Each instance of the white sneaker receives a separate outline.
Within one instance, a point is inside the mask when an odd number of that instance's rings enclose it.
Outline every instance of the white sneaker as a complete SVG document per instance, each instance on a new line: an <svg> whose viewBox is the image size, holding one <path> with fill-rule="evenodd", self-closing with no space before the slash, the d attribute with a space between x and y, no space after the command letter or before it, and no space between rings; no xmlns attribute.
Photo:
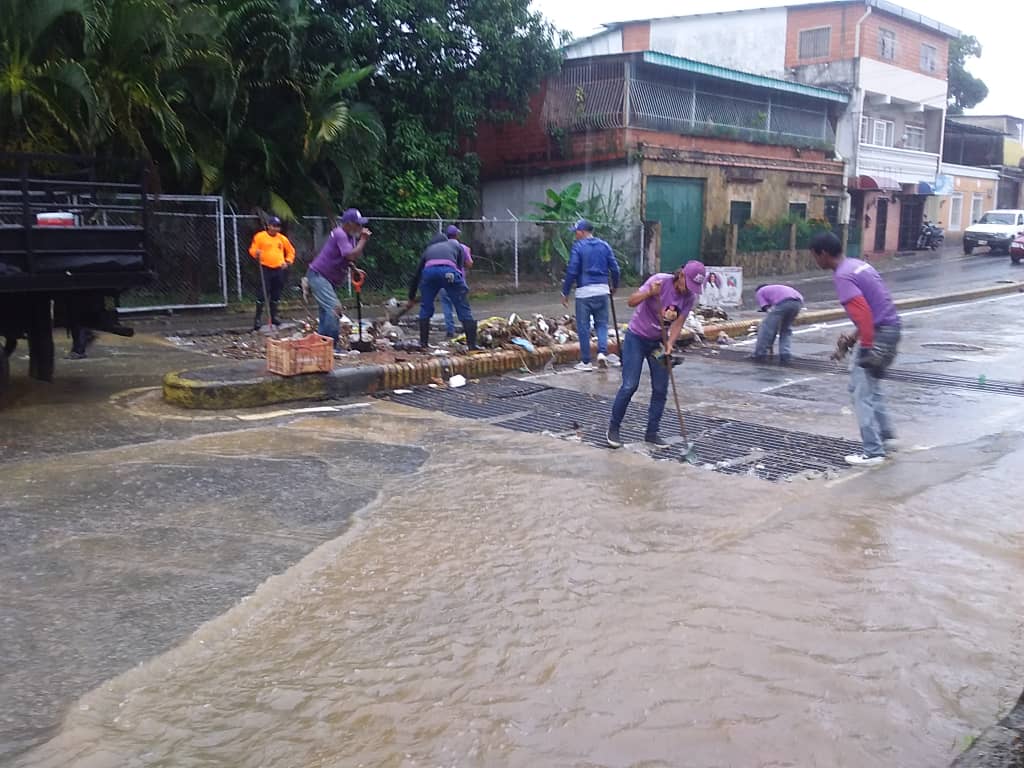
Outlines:
<svg viewBox="0 0 1024 768"><path fill-rule="evenodd" d="M606 357L608 366L612 368L616 368L621 367L621 363L620 358L614 354L610 354Z"/></svg>
<svg viewBox="0 0 1024 768"><path fill-rule="evenodd" d="M609 368L607 356L603 353L599 353L597 356L597 367L603 370Z"/></svg>
<svg viewBox="0 0 1024 768"><path fill-rule="evenodd" d="M581 361L574 366L574 370L585 372L590 372L594 370L592 363L585 363Z"/></svg>
<svg viewBox="0 0 1024 768"><path fill-rule="evenodd" d="M882 464L886 461L884 456L868 456L865 454L853 454L845 457L846 462L853 466L877 466Z"/></svg>

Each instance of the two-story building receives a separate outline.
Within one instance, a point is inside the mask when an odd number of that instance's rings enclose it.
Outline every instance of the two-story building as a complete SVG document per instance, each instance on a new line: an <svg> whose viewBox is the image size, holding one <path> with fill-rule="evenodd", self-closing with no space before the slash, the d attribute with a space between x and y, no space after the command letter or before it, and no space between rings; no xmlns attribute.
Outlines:
<svg viewBox="0 0 1024 768"><path fill-rule="evenodd" d="M947 90L948 43L961 35L957 30L884 0L840 0L805 5L633 21L608 25L602 32L567 46L568 58L635 50L652 50L740 70L848 92L848 107L836 126L835 156L845 163L849 195L850 247L855 253L862 245L865 251L889 251L910 245L916 240L927 196L933 192L940 169Z"/></svg>
<svg viewBox="0 0 1024 768"><path fill-rule="evenodd" d="M505 218L509 212L530 211L532 203L545 201L547 189L559 190L582 181L584 198L598 193L615 202L623 218L648 224L632 255L645 254L643 269L671 269L703 255L710 240L724 239L728 225L795 217L829 219L838 226L844 182L843 163L833 160L835 123L846 107L848 96L842 92L741 71L646 49L569 59L560 73L547 81L533 100L525 122L481 126L471 150L481 157L481 212L488 218Z"/></svg>
<svg viewBox="0 0 1024 768"><path fill-rule="evenodd" d="M989 207L1017 209L1024 208L1024 118L1002 115L994 116L970 115L950 117L947 121L944 157L945 162L995 170L998 174L998 188L996 199L989 202Z"/></svg>

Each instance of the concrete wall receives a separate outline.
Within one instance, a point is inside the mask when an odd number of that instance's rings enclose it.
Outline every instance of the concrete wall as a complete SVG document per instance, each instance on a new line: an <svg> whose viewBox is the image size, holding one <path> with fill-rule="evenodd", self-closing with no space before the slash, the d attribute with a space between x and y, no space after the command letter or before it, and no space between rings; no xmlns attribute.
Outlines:
<svg viewBox="0 0 1024 768"><path fill-rule="evenodd" d="M954 177L954 195L930 197L926 206L926 213L931 220L939 223L945 228L947 240L957 242L962 239L963 232L972 222L972 200L975 195L982 197L982 209L987 210L995 207L999 173L993 170L948 164L943 164L941 173ZM954 218L958 206L960 215ZM959 196L959 205L953 201Z"/></svg>
<svg viewBox="0 0 1024 768"><path fill-rule="evenodd" d="M482 215L490 219L509 219L509 210L521 219L532 213L538 213L531 203L544 201L549 188L559 192L574 182L582 182L581 199L588 197L594 189L607 196L609 188L622 191L622 216L639 224L640 216L641 184L640 164L624 164L511 179L492 180L483 183L481 191ZM512 225L489 225L481 238L490 247L511 246L514 231ZM521 249L534 247L540 238L540 228L530 223L522 223L519 227Z"/></svg>
<svg viewBox="0 0 1024 768"><path fill-rule="evenodd" d="M785 77L785 51L787 17L785 8L752 9L742 13L705 14L682 18L653 20L650 29L650 46L652 50L743 71L781 77Z"/></svg>
<svg viewBox="0 0 1024 768"><path fill-rule="evenodd" d="M571 59L602 55L623 53L621 30L616 29L603 32L587 39L568 44L564 50L566 58Z"/></svg>
<svg viewBox="0 0 1024 768"><path fill-rule="evenodd" d="M867 91L886 95L909 103L920 104L936 109L944 109L946 104L947 85L944 69L941 75L923 73L898 67L891 64L863 57L860 61L860 87Z"/></svg>
<svg viewBox="0 0 1024 768"><path fill-rule="evenodd" d="M895 179L899 184L915 184L921 181L934 183L938 170L939 155L900 149L863 145L859 146L855 174Z"/></svg>
<svg viewBox="0 0 1024 768"><path fill-rule="evenodd" d="M878 200L882 198L889 200L887 217L886 236L883 252L894 252L898 249L899 239L899 224L901 212L899 199L891 200L891 192L864 192L864 214L862 223L863 229L862 249L864 253L876 252L875 246Z"/></svg>

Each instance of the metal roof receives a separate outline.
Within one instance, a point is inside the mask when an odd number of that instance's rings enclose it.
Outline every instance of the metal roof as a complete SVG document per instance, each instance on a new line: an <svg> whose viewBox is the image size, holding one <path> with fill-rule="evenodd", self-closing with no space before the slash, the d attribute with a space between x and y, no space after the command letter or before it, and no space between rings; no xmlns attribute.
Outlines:
<svg viewBox="0 0 1024 768"><path fill-rule="evenodd" d="M781 91L842 104L849 103L849 95L840 92L781 79L748 73L723 67L652 51L645 51L642 55L645 63L671 68L691 73L773 90Z"/></svg>

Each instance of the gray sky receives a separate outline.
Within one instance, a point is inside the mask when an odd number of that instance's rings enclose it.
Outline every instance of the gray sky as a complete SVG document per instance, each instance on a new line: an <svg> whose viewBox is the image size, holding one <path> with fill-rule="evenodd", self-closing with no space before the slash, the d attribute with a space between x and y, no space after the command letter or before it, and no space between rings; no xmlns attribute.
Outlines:
<svg viewBox="0 0 1024 768"><path fill-rule="evenodd" d="M1006 114L1024 116L1024 66L1021 62L1024 34L1018 26L1024 19L1016 0L897 0L900 5L976 36L983 45L983 56L968 63L968 70L984 81L989 89L989 97L970 112L976 114ZM556 26L571 31L575 37L583 37L597 30L601 24L624 20L773 6L788 4L769 0L635 0L625 3L620 0L533 0L533 6L547 16Z"/></svg>

